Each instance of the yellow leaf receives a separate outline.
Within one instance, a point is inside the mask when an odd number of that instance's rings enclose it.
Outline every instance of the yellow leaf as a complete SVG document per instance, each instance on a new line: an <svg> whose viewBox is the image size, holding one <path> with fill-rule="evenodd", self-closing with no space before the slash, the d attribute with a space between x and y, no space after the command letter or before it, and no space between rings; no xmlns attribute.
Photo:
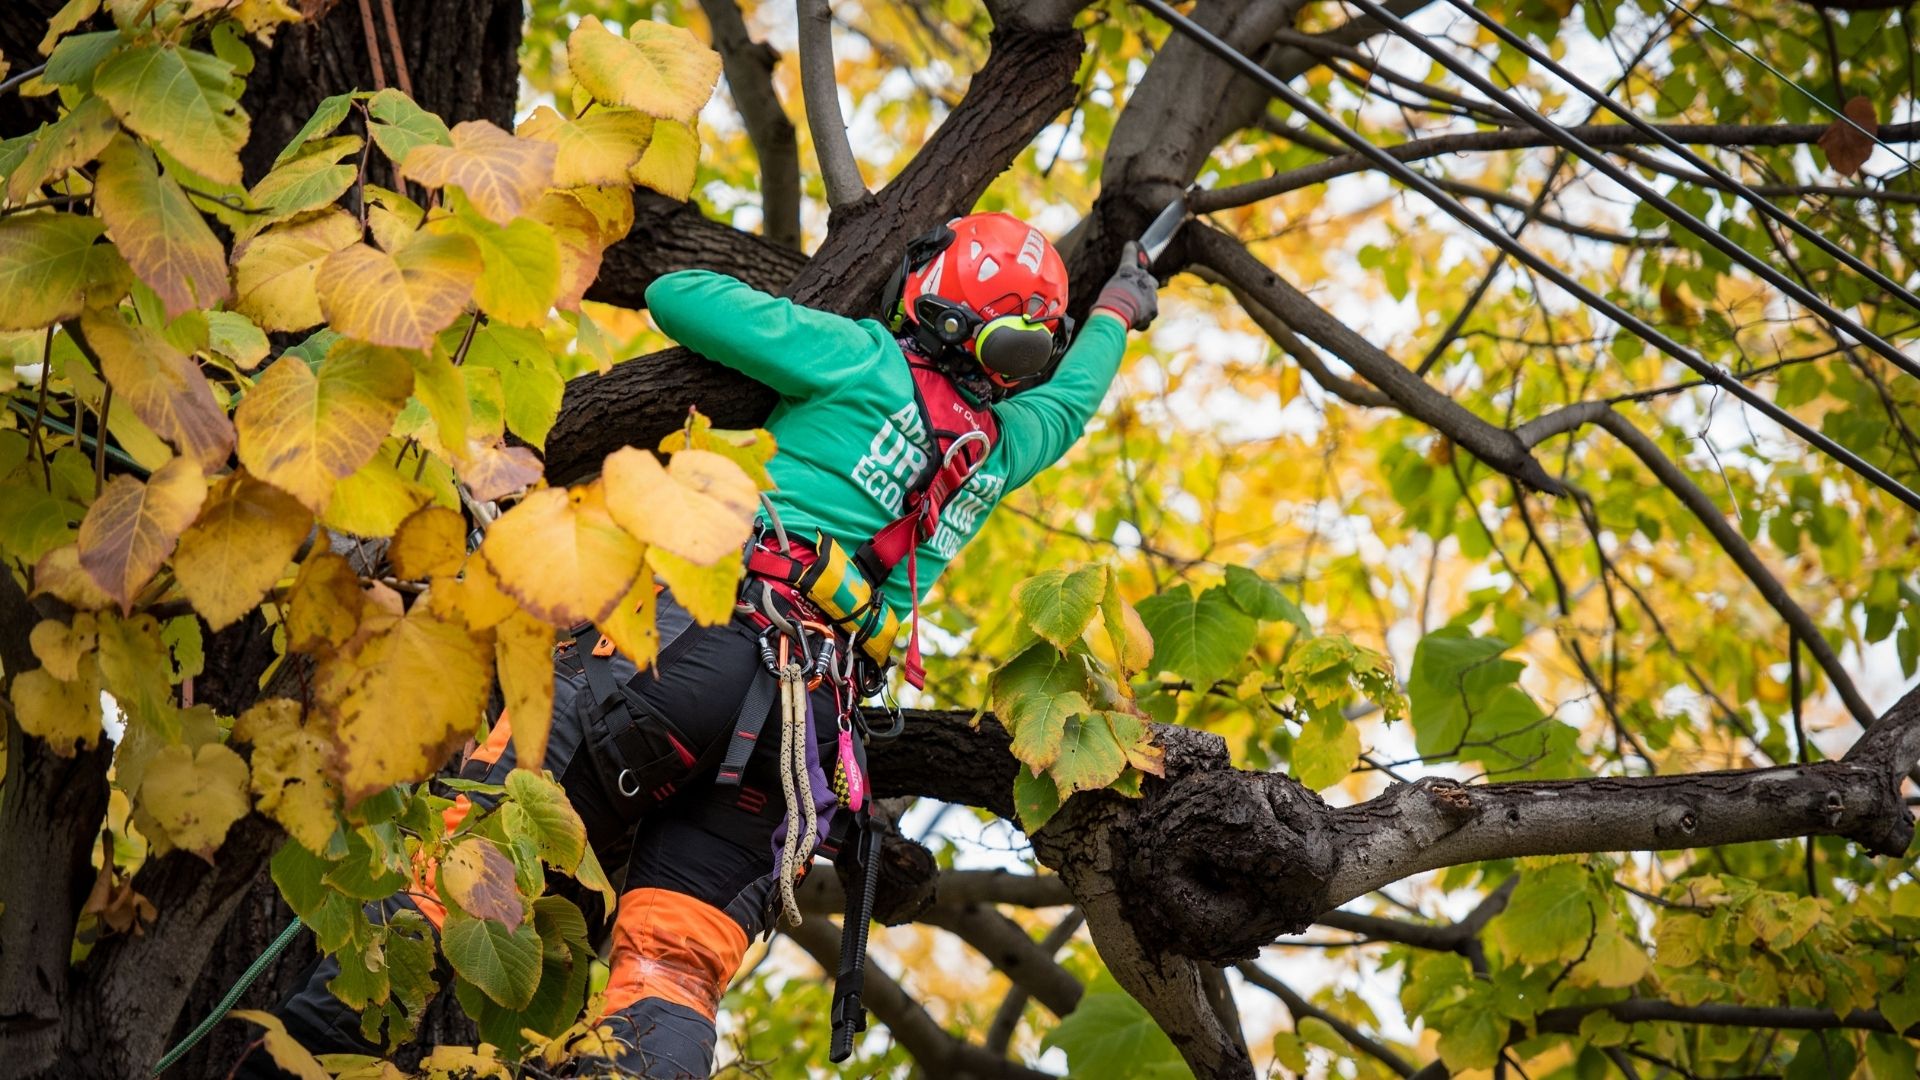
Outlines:
<svg viewBox="0 0 1920 1080"><path fill-rule="evenodd" d="M325 850L335 830L338 792L327 774L332 767L332 746L320 732L301 726L301 705L291 699L275 698L258 702L234 722L233 738L252 742L252 785L260 810L277 820L299 844L316 853Z"/></svg>
<svg viewBox="0 0 1920 1080"><path fill-rule="evenodd" d="M710 451L688 449L674 455L669 466L663 469L651 453L627 446L606 457L603 475L609 509L615 521L637 538L703 567L727 559L739 562L740 550L750 534L759 494L752 480L731 460Z"/></svg>
<svg viewBox="0 0 1920 1080"><path fill-rule="evenodd" d="M428 505L401 522L387 554L399 578L415 580L457 572L466 556L466 523L460 514L442 507Z"/></svg>
<svg viewBox="0 0 1920 1080"><path fill-rule="evenodd" d="M484 558L474 555L467 558L461 578L442 577L435 579L427 595L428 601L435 613L443 618L459 618L473 631L479 632L492 628L519 610L517 602L499 589L496 580Z"/></svg>
<svg viewBox="0 0 1920 1080"><path fill-rule="evenodd" d="M383 250L394 251L403 246L425 221L425 210L405 196L377 186L369 185L364 190L369 204L368 225L377 245Z"/></svg>
<svg viewBox="0 0 1920 1080"><path fill-rule="evenodd" d="M262 330L244 315L229 311L206 312L208 327L208 349L213 353L230 361L241 370L248 371L254 370L270 351L270 343Z"/></svg>
<svg viewBox="0 0 1920 1080"><path fill-rule="evenodd" d="M333 650L350 641L358 629L364 602L358 577L345 558L323 548L310 556L297 575L290 598L286 627L288 649L312 653Z"/></svg>
<svg viewBox="0 0 1920 1080"><path fill-rule="evenodd" d="M364 244L355 244L329 255L318 272L319 305L334 329L347 336L375 344L422 349L431 348L435 335L458 317L468 301L483 267L478 249L469 238L456 235L418 235L392 256Z"/></svg>
<svg viewBox="0 0 1920 1080"><path fill-rule="evenodd" d="M170 681L169 649L162 637L159 622L145 612L125 619L105 611L98 619L99 665L105 688L129 717L146 723L155 729L176 729L179 711L174 704Z"/></svg>
<svg viewBox="0 0 1920 1080"><path fill-rule="evenodd" d="M124 295L133 276L114 246L95 243L106 227L103 221L50 210L0 217L0 330L35 330L78 315L91 303L110 303Z"/></svg>
<svg viewBox="0 0 1920 1080"><path fill-rule="evenodd" d="M95 204L128 265L161 299L169 319L188 311L211 307L227 300L231 293L226 271L226 251L172 176L162 176L150 151L125 136L118 136L102 151L94 192Z"/></svg>
<svg viewBox="0 0 1920 1080"><path fill-rule="evenodd" d="M1597 931L1585 957L1573 972L1575 984L1615 988L1629 987L1639 982L1648 972L1651 961L1641 946L1614 927Z"/></svg>
<svg viewBox="0 0 1920 1080"><path fill-rule="evenodd" d="M659 644L657 617L658 592L651 574L643 573L634 582L632 588L606 617L597 622L598 631L613 641L618 650L638 667L644 669L651 666L657 656Z"/></svg>
<svg viewBox="0 0 1920 1080"><path fill-rule="evenodd" d="M599 483L571 489L546 488L530 494L493 524L480 550L503 589L536 616L557 626L604 618L638 574L644 549L609 516Z"/></svg>
<svg viewBox="0 0 1920 1080"><path fill-rule="evenodd" d="M100 0L67 0L66 4L49 20L47 31L38 46L38 53L43 56L50 54L58 40L75 29L99 11Z"/></svg>
<svg viewBox="0 0 1920 1080"><path fill-rule="evenodd" d="M330 1074L294 1037L287 1033L280 1018L268 1012L260 1010L236 1010L230 1015L265 1028L264 1046L276 1065L300 1080L329 1080Z"/></svg>
<svg viewBox="0 0 1920 1080"><path fill-rule="evenodd" d="M437 348L428 351L408 353L414 369L413 395L425 409L432 422L432 428L410 430L405 426L395 433L412 435L444 458L453 459L464 454L469 441L468 433L472 420L472 398L468 384L468 372L455 366L449 353ZM417 410L409 410L407 417L409 425L418 418Z"/></svg>
<svg viewBox="0 0 1920 1080"><path fill-rule="evenodd" d="M538 221L518 217L503 229L464 207L455 216L437 222L434 230L471 239L481 254L483 270L474 286L473 298L480 309L499 322L533 328L543 326L560 289L560 258L557 240L550 229Z"/></svg>
<svg viewBox="0 0 1920 1080"><path fill-rule="evenodd" d="M456 185L481 214L503 227L552 185L557 147L553 143L517 137L482 119L461 122L451 129L453 145L449 148L428 143L413 148L401 166L401 175L432 189Z"/></svg>
<svg viewBox="0 0 1920 1080"><path fill-rule="evenodd" d="M603 104L628 106L655 118L691 121L710 98L721 71L721 57L687 30L667 24L641 20L634 21L625 40L608 30L596 16L586 16L568 38L568 62L578 82Z"/></svg>
<svg viewBox="0 0 1920 1080"><path fill-rule="evenodd" d="M777 453L777 443L771 433L763 429L719 429L712 427L711 422L696 410L692 410L687 423L662 438L657 448L662 454L673 454L685 449L708 450L728 458L741 467L758 488L769 490L777 486L765 466Z"/></svg>
<svg viewBox="0 0 1920 1080"><path fill-rule="evenodd" d="M390 537L408 515L434 500L428 489L412 479L417 462L398 463L403 446L400 440L388 437L370 462L337 482L322 518L323 525L335 531L362 537Z"/></svg>
<svg viewBox="0 0 1920 1080"><path fill-rule="evenodd" d="M703 567L658 548L647 548L647 560L674 594L674 599L684 607L695 621L703 625L719 625L731 618L743 567L741 559L724 559L709 567Z"/></svg>
<svg viewBox="0 0 1920 1080"><path fill-rule="evenodd" d="M554 628L521 611L496 626L495 639L496 666L505 700L506 716L510 716L517 768L539 771L544 761L553 705L554 682L553 649L555 637Z"/></svg>
<svg viewBox="0 0 1920 1080"><path fill-rule="evenodd" d="M549 106L541 105L515 130L520 136L553 143L557 149L552 185L561 189L585 185L623 185L628 183L628 170L638 161L653 132L653 119L630 108L610 107L591 111L576 119L565 118Z"/></svg>
<svg viewBox="0 0 1920 1080"><path fill-rule="evenodd" d="M35 668L15 675L11 689L11 697L15 716L23 732L44 739L56 754L70 758L78 747L92 748L97 743L101 730L101 688L96 660L90 655L79 660L76 680L62 681L45 668Z"/></svg>
<svg viewBox="0 0 1920 1080"><path fill-rule="evenodd" d="M474 917L494 920L510 927L518 927L526 919L525 903L516 889L514 865L491 841L475 836L463 841L441 861L438 870L438 889L442 896L452 899L461 910Z"/></svg>
<svg viewBox="0 0 1920 1080"><path fill-rule="evenodd" d="M31 201L44 183L62 180L68 170L85 164L94 159L120 129L104 99L89 96L84 98L66 115L39 130L31 147L15 166L7 179L5 194L7 200L16 204Z"/></svg>
<svg viewBox="0 0 1920 1080"><path fill-rule="evenodd" d="M96 611L107 607L112 601L80 564L77 543L70 543L50 550L41 557L34 570L34 595L49 594L78 610Z"/></svg>
<svg viewBox="0 0 1920 1080"><path fill-rule="evenodd" d="M78 680L81 662L96 647L96 624L91 614L82 612L75 615L71 624L55 619L42 620L35 625L29 636L30 649L48 672L61 681Z"/></svg>
<svg viewBox="0 0 1920 1080"><path fill-rule="evenodd" d="M243 178L238 153L248 138L249 120L231 91L233 65L209 53L160 43L130 47L114 54L101 65L94 79L94 90L109 103L126 126L146 138L194 172L220 184L239 184Z"/></svg>
<svg viewBox="0 0 1920 1080"><path fill-rule="evenodd" d="M495 500L524 490L543 478L543 466L537 455L524 446L507 446L497 438L486 444L470 441L465 456L455 459L455 468L476 499L483 502Z"/></svg>
<svg viewBox="0 0 1920 1080"><path fill-rule="evenodd" d="M278 226L238 243L233 252L235 310L252 318L263 330L302 331L323 322L316 285L316 274L327 257L357 242L361 229L351 214L332 208L314 216Z"/></svg>
<svg viewBox="0 0 1920 1080"><path fill-rule="evenodd" d="M313 527L313 516L296 498L240 469L217 481L197 522L183 534L173 561L174 573L189 601L216 632L243 617L265 598Z"/></svg>
<svg viewBox="0 0 1920 1080"><path fill-rule="evenodd" d="M196 750L175 744L161 748L147 766L138 793L137 806L162 829L171 846L191 851L212 863L212 854L223 841L230 826L248 812L248 767L238 754L224 744L215 742L202 745Z"/></svg>
<svg viewBox="0 0 1920 1080"><path fill-rule="evenodd" d="M224 466L235 444L235 430L198 365L148 326L129 326L115 309L89 309L79 321L85 343L98 357L102 374L115 391L115 405L125 404L140 420L187 458L209 473Z"/></svg>
<svg viewBox="0 0 1920 1080"><path fill-rule="evenodd" d="M145 483L123 474L111 479L80 525L78 540L79 562L102 590L128 612L135 597L173 551L178 538L197 515L206 494L206 483L198 464L186 458L175 458L163 465Z"/></svg>
<svg viewBox="0 0 1920 1080"><path fill-rule="evenodd" d="M397 782L420 780L434 773L450 751L473 734L482 717L492 677L490 648L459 623L436 618L429 605L416 605L407 614L367 640L351 657L335 656L322 660L330 685L339 691L325 700L334 718L342 787L351 805Z"/></svg>
<svg viewBox="0 0 1920 1080"><path fill-rule="evenodd" d="M576 311L584 294L598 276L606 243L599 221L573 193L550 190L523 215L546 226L556 240L558 259L558 290L553 305L561 310Z"/></svg>
<svg viewBox="0 0 1920 1080"><path fill-rule="evenodd" d="M317 376L300 357L286 356L269 367L235 412L240 460L249 471L294 496L315 513L324 510L337 482L365 465L385 439L411 385L409 365L401 355L391 350L344 341L337 343L323 361Z"/></svg>
<svg viewBox="0 0 1920 1080"><path fill-rule="evenodd" d="M652 140L638 162L632 168L629 175L633 182L676 200L684 201L690 196L696 176L700 144L697 126L664 119L656 125Z"/></svg>
<svg viewBox="0 0 1920 1080"><path fill-rule="evenodd" d="M634 222L634 204L631 191L626 186L584 186L572 189L565 193L579 203L594 218L602 244L610 244L625 236Z"/></svg>

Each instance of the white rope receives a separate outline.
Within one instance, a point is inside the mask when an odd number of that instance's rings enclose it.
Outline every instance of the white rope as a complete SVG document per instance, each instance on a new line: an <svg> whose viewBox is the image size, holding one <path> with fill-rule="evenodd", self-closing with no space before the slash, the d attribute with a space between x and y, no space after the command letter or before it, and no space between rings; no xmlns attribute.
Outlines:
<svg viewBox="0 0 1920 1080"><path fill-rule="evenodd" d="M802 666L790 662L780 670L782 733L780 768L782 787L786 805L786 833L781 852L778 876L783 912L788 925L799 926L803 920L794 890L796 880L810 862L816 842L817 820L809 768L806 725L807 695Z"/></svg>

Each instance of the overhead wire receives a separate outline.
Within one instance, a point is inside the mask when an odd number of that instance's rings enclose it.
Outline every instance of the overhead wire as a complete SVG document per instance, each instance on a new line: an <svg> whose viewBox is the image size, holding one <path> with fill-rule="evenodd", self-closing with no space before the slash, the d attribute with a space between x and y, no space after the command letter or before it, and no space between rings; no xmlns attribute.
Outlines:
<svg viewBox="0 0 1920 1080"><path fill-rule="evenodd" d="M1602 89L1595 87L1535 46L1476 8L1467 0L1447 0L1453 7L1490 31L1502 41L1628 124L1743 198L1759 212L1815 245L1818 249L1861 274L1914 309L1920 312L1920 296L1812 229L1709 160L1637 114Z"/></svg>
<svg viewBox="0 0 1920 1080"><path fill-rule="evenodd" d="M1590 307L1699 374L1706 382L1732 395L1910 507L1920 511L1920 496L1880 469L1754 391L1722 369L1588 287L1461 204L1431 180L1346 126L1310 99L1224 41L1160 0L1135 0L1177 31L1258 83L1266 91L1378 166L1381 170L1420 193L1440 209Z"/></svg>
<svg viewBox="0 0 1920 1080"><path fill-rule="evenodd" d="M1909 170L1920 168L1914 161L1846 114L1843 108L1836 108L1719 29L1695 11L1684 8L1675 0L1662 0L1670 7L1697 22L1711 33L1797 91L1820 108L1882 148L1887 150L1906 165Z"/></svg>
<svg viewBox="0 0 1920 1080"><path fill-rule="evenodd" d="M1827 320L1838 331L1844 332L1915 378L1920 378L1920 361L1848 317L1804 285L1776 269L1617 164L1604 153L1501 88L1455 54L1437 44L1373 0L1350 0L1355 6L1553 142L1588 162L1593 168L1754 274ZM1920 299L1883 275L1875 275L1910 303L1919 312Z"/></svg>

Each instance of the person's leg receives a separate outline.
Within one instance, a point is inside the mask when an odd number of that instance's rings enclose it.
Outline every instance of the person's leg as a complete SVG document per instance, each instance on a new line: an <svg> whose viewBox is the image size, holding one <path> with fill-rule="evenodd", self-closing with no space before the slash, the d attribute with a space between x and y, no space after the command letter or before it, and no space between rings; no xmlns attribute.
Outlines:
<svg viewBox="0 0 1920 1080"><path fill-rule="evenodd" d="M707 781L641 824L636 837L615 927L604 1018L629 1047L618 1063L648 1078L707 1078L712 1067L718 1006L753 937L767 930L777 886L777 855L786 812L778 772L778 725L770 722L739 786L723 787ZM830 756L836 736L828 691L814 693L817 753ZM831 801L823 776L815 782L820 806Z"/></svg>

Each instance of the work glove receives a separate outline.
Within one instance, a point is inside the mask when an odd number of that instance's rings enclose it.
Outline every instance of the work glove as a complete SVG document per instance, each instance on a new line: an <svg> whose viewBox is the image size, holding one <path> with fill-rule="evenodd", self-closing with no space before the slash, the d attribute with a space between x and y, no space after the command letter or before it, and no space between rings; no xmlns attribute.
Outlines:
<svg viewBox="0 0 1920 1080"><path fill-rule="evenodd" d="M1134 331L1145 330L1157 315L1157 282L1148 269L1148 259L1137 241L1129 241L1123 249L1120 266L1104 285L1094 304L1095 311L1105 309L1116 315Z"/></svg>

